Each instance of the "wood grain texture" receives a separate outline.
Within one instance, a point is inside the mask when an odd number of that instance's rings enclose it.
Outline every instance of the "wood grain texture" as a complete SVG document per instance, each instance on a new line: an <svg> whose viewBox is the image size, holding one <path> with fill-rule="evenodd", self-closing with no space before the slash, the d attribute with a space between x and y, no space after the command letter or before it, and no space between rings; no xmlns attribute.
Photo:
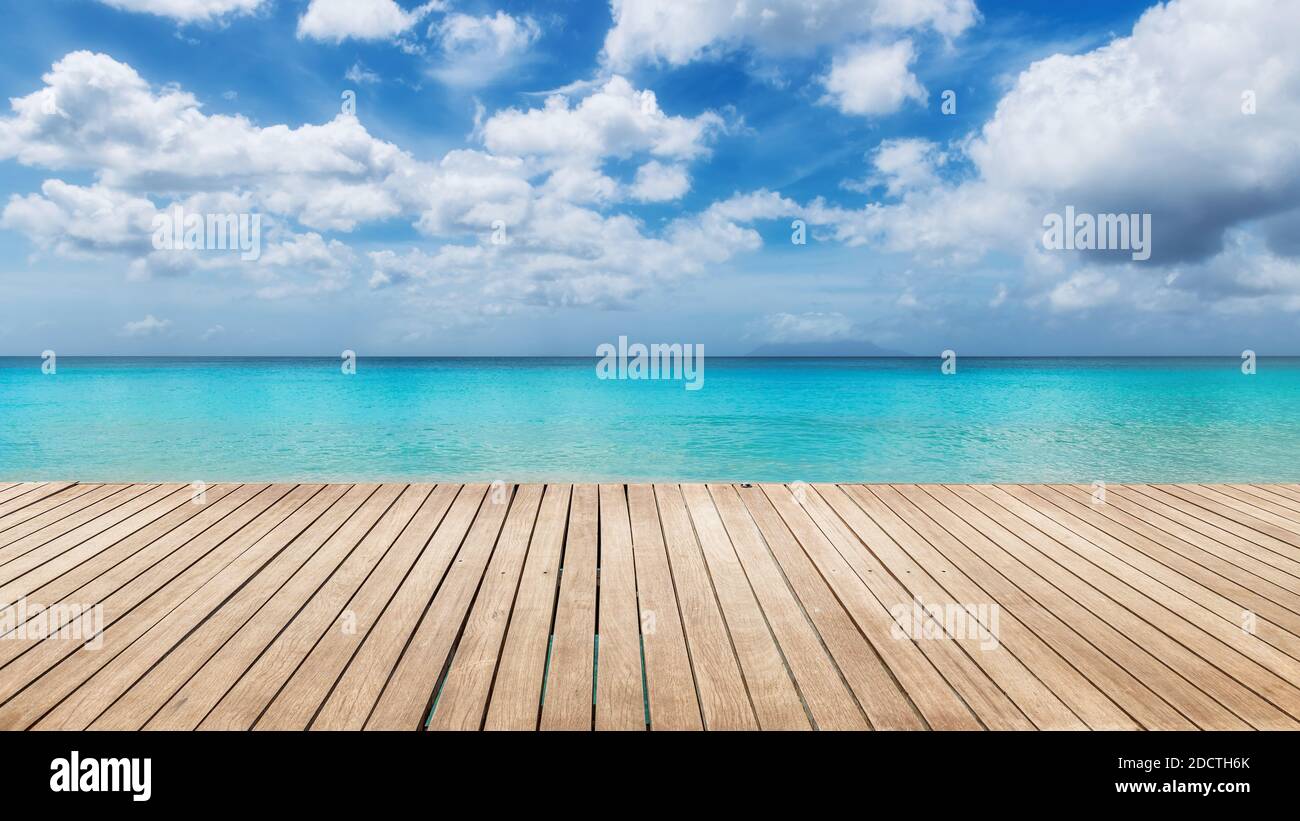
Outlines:
<svg viewBox="0 0 1300 821"><path fill-rule="evenodd" d="M1082 485L382 484L349 485L215 484L197 504L188 485L0 482L0 729L118 728L131 729L727 730L732 729L1300 729L1300 485L1112 485L1102 499Z"/></svg>

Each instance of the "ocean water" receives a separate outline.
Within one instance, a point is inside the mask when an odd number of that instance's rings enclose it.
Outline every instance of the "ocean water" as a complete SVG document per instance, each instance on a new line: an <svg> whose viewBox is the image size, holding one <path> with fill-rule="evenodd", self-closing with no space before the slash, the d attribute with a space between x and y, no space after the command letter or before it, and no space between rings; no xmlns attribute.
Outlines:
<svg viewBox="0 0 1300 821"><path fill-rule="evenodd" d="M1300 358L1260 358L1256 375L1245 376L1235 358L1139 359L960 359L957 374L943 375L938 359L707 359L701 390L686 390L683 381L598 380L593 359L360 359L355 375L343 375L338 359L185 359L60 357L56 375L43 375L38 358L0 358L0 480L139 481L620 480L868 482L1300 481Z"/></svg>

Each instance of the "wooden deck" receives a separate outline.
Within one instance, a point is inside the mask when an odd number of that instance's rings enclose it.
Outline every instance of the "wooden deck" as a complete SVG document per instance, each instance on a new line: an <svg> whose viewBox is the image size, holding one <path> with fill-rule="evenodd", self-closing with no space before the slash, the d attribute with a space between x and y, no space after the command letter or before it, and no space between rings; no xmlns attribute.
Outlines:
<svg viewBox="0 0 1300 821"><path fill-rule="evenodd" d="M973 729L1300 728L1300 485L1139 485L1107 487L1103 501L1083 486L754 485L213 485L196 504L189 485L0 484L0 689L0 728L237 729Z"/></svg>

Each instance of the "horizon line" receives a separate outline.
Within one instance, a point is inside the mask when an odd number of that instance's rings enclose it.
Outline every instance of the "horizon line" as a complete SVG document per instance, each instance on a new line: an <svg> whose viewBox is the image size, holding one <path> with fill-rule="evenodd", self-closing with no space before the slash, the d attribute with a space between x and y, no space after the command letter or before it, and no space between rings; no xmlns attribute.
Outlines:
<svg viewBox="0 0 1300 821"><path fill-rule="evenodd" d="M55 354L62 359L283 359L315 359L338 360L342 354ZM1182 354L959 354L957 359L1185 359L1208 358L1241 359L1241 354L1202 353ZM425 354L356 354L357 359L554 359L599 360L601 356L593 354ZM730 355L707 355L708 359L796 360L801 359L816 360L833 359L856 360L925 360L942 358L942 354L852 355L764 355L734 354ZM0 359L43 359L41 354L0 354ZM1257 358L1300 358L1300 353L1257 354Z"/></svg>

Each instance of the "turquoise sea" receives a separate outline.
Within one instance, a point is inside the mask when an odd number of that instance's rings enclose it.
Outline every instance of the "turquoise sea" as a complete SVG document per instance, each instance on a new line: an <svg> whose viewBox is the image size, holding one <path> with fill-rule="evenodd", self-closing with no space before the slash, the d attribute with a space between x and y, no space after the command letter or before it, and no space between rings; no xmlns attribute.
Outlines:
<svg viewBox="0 0 1300 821"><path fill-rule="evenodd" d="M360 359L352 376L333 358L59 358L54 375L43 374L39 358L0 358L0 481L67 479L98 481L654 480L975 482L998 481L1300 481L1300 358L1260 358L1256 375L1243 375L1238 358L1102 358L960 359L956 375L941 374L939 359L707 359L702 390L686 390L683 381L598 380L595 359Z"/></svg>

